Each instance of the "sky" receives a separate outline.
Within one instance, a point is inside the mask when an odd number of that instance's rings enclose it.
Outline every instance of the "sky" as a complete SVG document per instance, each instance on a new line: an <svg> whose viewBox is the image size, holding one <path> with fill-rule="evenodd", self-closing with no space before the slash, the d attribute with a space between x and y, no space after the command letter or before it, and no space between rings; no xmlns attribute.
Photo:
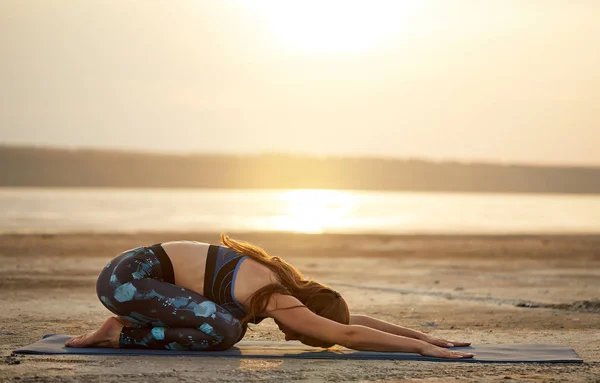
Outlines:
<svg viewBox="0 0 600 383"><path fill-rule="evenodd" d="M594 0L393 0L389 1L287 0L126 1L122 0L2 0L0 4L0 144L90 147L173 153L289 153L323 156L358 156L537 164L600 165L600 1Z"/></svg>

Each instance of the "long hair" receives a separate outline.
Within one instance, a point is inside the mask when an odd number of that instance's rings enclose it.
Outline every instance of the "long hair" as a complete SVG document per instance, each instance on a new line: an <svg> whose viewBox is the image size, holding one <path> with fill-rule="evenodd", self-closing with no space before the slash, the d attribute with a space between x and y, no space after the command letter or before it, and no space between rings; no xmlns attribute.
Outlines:
<svg viewBox="0 0 600 383"><path fill-rule="evenodd" d="M350 315L348 307L341 295L330 287L315 281L306 279L296 268L279 257L271 256L263 249L247 242L233 239L221 232L221 241L223 245L262 264L274 272L278 277L280 283L273 283L263 287L251 295L249 312L241 321L245 323L265 311L270 297L275 293L294 296L311 311L318 315L343 324L349 324ZM334 344L328 343L300 334L299 339L304 344L326 348L334 346Z"/></svg>

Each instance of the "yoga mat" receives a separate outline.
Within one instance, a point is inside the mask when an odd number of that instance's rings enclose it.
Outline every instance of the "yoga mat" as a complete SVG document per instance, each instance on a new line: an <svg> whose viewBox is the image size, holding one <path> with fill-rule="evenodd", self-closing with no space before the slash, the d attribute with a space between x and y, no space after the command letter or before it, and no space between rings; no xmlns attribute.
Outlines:
<svg viewBox="0 0 600 383"><path fill-rule="evenodd" d="M356 351L344 348L338 350L330 351L303 345L299 342L243 341L227 351L183 351L128 349L98 348L69 348L64 346L64 342L72 336L49 334L44 336L42 340L14 351L17 354L64 354L68 355L81 354L93 355L170 356L217 357L258 358L270 358L281 359L286 358L307 359L384 360L412 360L453 362L518 363L527 362L550 363L583 363L573 349L564 346L527 344L519 345L474 345L470 347L462 347L454 349L476 353L475 359L445 359L426 357L413 353L379 352Z"/></svg>

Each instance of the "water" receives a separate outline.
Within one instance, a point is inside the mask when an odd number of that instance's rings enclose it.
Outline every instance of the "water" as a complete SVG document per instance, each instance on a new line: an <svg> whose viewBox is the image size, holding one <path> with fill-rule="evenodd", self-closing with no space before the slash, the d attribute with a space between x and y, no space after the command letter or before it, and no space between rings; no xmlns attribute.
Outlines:
<svg viewBox="0 0 600 383"><path fill-rule="evenodd" d="M0 188L0 233L183 231L231 232L250 231L284 231L314 233L433 233L452 234L593 233L600 233L600 196L499 194L421 193L316 190L256 190L140 189L66 189L44 188Z"/></svg>

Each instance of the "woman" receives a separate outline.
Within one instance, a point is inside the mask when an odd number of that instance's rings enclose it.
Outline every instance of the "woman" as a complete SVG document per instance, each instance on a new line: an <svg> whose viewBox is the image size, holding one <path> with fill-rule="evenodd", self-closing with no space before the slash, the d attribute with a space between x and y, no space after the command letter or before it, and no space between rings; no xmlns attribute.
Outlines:
<svg viewBox="0 0 600 383"><path fill-rule="evenodd" d="M450 350L445 347L470 345L463 342L453 342L432 337L420 332L361 315L351 315L346 303L339 293L327 286L304 278L294 267L277 257L271 257L262 249L246 242L236 241L221 233L222 246L186 241L169 242L125 251L107 264L100 274L97 283L97 293L102 303L118 317L110 317L99 329L89 334L71 338L64 344L69 347L99 347L186 350L226 350L242 339L248 323L258 323L266 317L272 317L287 340L298 340L307 345L327 348L337 344L356 350L412 352L440 358L470 358L473 354Z"/></svg>

